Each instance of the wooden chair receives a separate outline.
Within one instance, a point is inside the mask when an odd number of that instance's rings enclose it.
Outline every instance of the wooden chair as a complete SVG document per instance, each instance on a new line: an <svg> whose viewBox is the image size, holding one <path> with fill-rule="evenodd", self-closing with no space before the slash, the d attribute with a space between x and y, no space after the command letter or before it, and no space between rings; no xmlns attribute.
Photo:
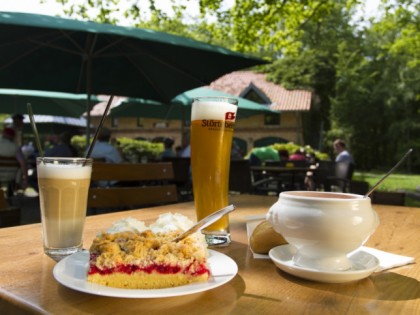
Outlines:
<svg viewBox="0 0 420 315"><path fill-rule="evenodd" d="M374 204L395 205L400 206L404 206L405 204L405 193L403 192L390 192L378 191L374 191L371 196L372 202Z"/></svg>
<svg viewBox="0 0 420 315"><path fill-rule="evenodd" d="M16 158L17 157L0 157L0 181L1 185L4 185L7 189L7 195L8 197L12 196L15 189L17 176L20 169L20 166Z"/></svg>
<svg viewBox="0 0 420 315"><path fill-rule="evenodd" d="M162 162L171 162L173 167L174 175L174 180L170 181L177 186L178 193L180 200L185 201L189 201L193 199L192 186L192 182L190 166L191 164L190 158L184 157L165 157Z"/></svg>
<svg viewBox="0 0 420 315"><path fill-rule="evenodd" d="M21 211L19 207L9 206L5 198L3 191L0 188L0 228L14 226L20 225Z"/></svg>
<svg viewBox="0 0 420 315"><path fill-rule="evenodd" d="M229 185L229 192L232 193L257 194L267 195L270 194L278 194L279 190L277 185L279 180L270 178L265 178L257 180L254 179L251 169L251 164L250 166L249 160L231 160L230 166Z"/></svg>
<svg viewBox="0 0 420 315"><path fill-rule="evenodd" d="M365 181L359 181L351 180L349 184L349 192L354 194L365 195L369 190L369 183Z"/></svg>
<svg viewBox="0 0 420 315"><path fill-rule="evenodd" d="M327 176L326 184L325 189L327 191L333 191L348 192L351 179L352 179L354 171L354 164L347 162L335 162L334 167L334 172L335 172L333 176Z"/></svg>
<svg viewBox="0 0 420 315"><path fill-rule="evenodd" d="M112 208L118 210L132 209L141 206L146 206L157 205L178 202L177 190L175 184L169 184L169 181L174 179L173 167L171 163L158 163L132 164L126 163L116 164L97 162L93 162L91 182L93 186L98 181L118 181L118 184L108 187L98 187L92 186L89 191L88 202L88 208Z"/></svg>

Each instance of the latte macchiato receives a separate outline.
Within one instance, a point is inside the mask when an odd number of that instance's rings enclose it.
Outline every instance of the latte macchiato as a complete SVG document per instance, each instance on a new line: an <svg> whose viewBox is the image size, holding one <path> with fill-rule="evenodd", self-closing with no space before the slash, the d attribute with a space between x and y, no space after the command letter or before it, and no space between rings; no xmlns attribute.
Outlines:
<svg viewBox="0 0 420 315"><path fill-rule="evenodd" d="M40 197L41 215L43 229L44 249L47 254L58 260L67 255L77 251L82 247L82 237L86 213L87 199L90 182L91 170L91 160L64 158L38 158L37 163L38 180Z"/></svg>

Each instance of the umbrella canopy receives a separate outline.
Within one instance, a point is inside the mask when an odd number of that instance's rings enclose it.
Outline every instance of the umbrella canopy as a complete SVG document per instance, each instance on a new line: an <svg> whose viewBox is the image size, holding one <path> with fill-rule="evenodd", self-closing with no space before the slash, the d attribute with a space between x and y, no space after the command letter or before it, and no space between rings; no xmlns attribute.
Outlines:
<svg viewBox="0 0 420 315"><path fill-rule="evenodd" d="M38 131L42 134L57 135L62 132L67 131L73 133L78 133L86 127L86 119L81 117L82 118L64 117L60 116L42 115L38 115L34 114L34 119L36 123ZM29 116L26 114L24 114L23 127L23 132L26 133L32 134L32 128L30 122ZM8 118L3 122L6 124L12 124L12 118Z"/></svg>
<svg viewBox="0 0 420 315"><path fill-rule="evenodd" d="M35 14L0 12L0 86L4 88L30 89L76 93L118 95L143 98L160 101L169 101L179 93L196 87L205 85L224 74L232 71L266 63L265 61L222 48L186 38L146 29L123 27Z"/></svg>
<svg viewBox="0 0 420 315"><path fill-rule="evenodd" d="M80 117L86 110L86 100L87 96L84 94L72 94L68 93L52 92L29 90L5 89L0 89L0 113L8 114L17 113L27 113L27 103L31 103L34 114L45 115L75 117ZM96 96L92 96L91 98L93 102L101 102Z"/></svg>
<svg viewBox="0 0 420 315"><path fill-rule="evenodd" d="M156 118L161 118L167 120L182 120L186 121L191 119L191 110L193 99L197 97L201 97L205 96L210 97L232 97L238 99L238 105L237 118L239 119L249 117L255 115L267 113L279 114L279 112L271 110L266 106L257 103L244 98L238 97L224 92L211 89L207 87L200 87L180 94L173 99L169 105L147 100L130 98L111 110L111 116L116 117L133 117Z"/></svg>

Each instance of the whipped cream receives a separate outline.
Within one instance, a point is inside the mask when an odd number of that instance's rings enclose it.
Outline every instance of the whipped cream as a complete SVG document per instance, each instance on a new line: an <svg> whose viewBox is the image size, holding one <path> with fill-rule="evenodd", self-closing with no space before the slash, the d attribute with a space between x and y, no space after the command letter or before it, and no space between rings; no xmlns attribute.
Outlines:
<svg viewBox="0 0 420 315"><path fill-rule="evenodd" d="M167 213L160 215L158 219L153 223L148 226L146 226L144 222L131 217L125 218L120 220L113 223L111 227L106 230L107 233L111 234L130 231L140 233L148 229L155 233L164 233L179 230L184 231L191 227L194 223L184 215L178 214Z"/></svg>
<svg viewBox="0 0 420 315"><path fill-rule="evenodd" d="M130 217L119 220L113 223L111 227L106 230L107 233L112 234L118 233L121 232L136 232L140 233L146 230L147 230L147 228L144 222L131 217Z"/></svg>
<svg viewBox="0 0 420 315"><path fill-rule="evenodd" d="M166 213L159 216L155 223L152 224L148 227L155 233L162 233L179 230L184 231L191 227L194 223L189 219L185 216L177 213L175 214L170 213Z"/></svg>

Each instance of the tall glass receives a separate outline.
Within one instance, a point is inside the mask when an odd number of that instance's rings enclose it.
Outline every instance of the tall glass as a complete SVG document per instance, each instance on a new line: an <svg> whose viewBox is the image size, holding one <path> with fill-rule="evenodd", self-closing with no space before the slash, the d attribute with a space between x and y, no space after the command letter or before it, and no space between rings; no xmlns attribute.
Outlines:
<svg viewBox="0 0 420 315"><path fill-rule="evenodd" d="M44 252L54 260L58 261L67 256L78 251L82 248L82 239L87 207L88 190L89 190L92 167L92 159L76 158L48 157L43 158L39 157L37 160L37 171L43 234Z"/></svg>
<svg viewBox="0 0 420 315"><path fill-rule="evenodd" d="M192 106L191 121L191 134L190 138L191 152L191 160L194 200L197 218L199 220L216 211L228 205L228 199L230 156L232 141L238 101L236 99L221 97L203 97L194 99ZM229 220L227 215L208 227L203 231L209 246L226 246L231 242L229 230Z"/></svg>

